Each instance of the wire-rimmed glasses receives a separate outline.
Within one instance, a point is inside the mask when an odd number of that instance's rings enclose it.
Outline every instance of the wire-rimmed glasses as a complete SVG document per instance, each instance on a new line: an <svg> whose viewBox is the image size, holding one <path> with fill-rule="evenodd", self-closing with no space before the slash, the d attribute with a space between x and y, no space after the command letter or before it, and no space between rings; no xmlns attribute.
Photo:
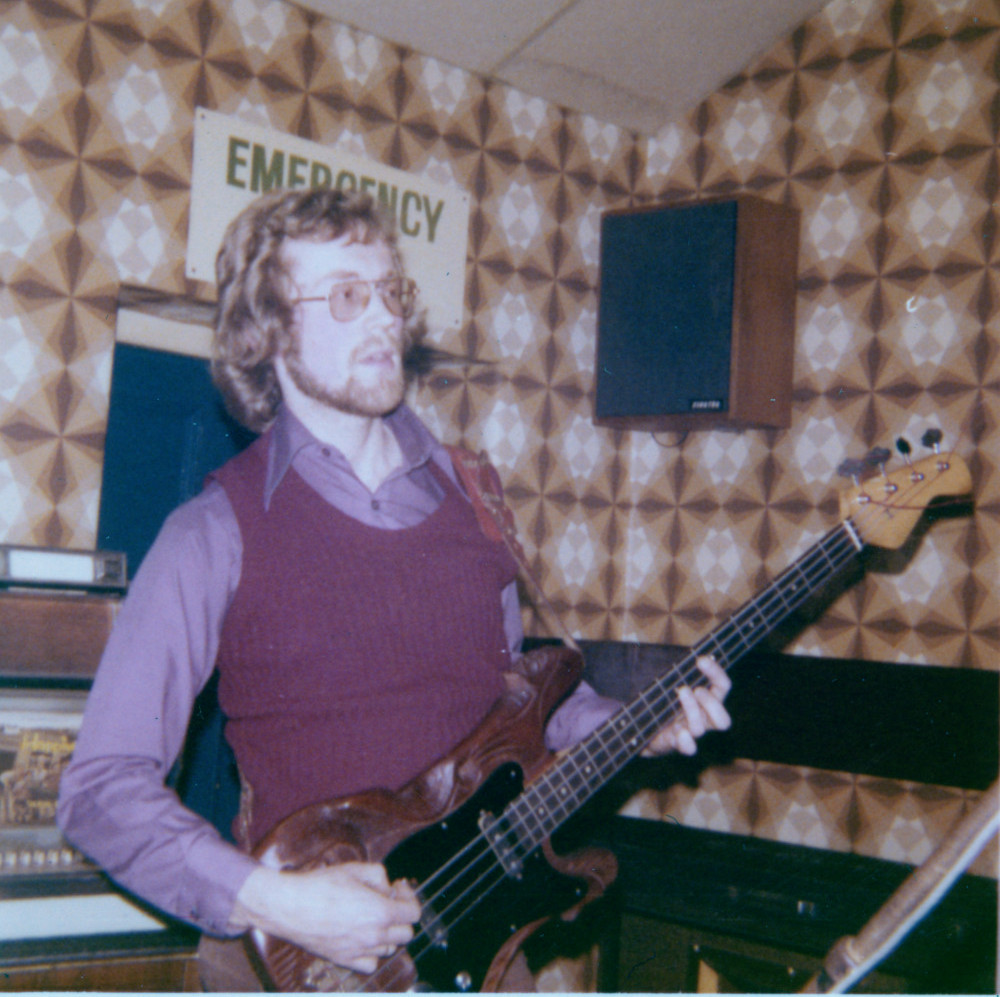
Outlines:
<svg viewBox="0 0 1000 997"><path fill-rule="evenodd" d="M390 313L398 317L408 318L414 310L417 288L416 284L412 279L399 276L394 276L377 280L354 278L333 283L327 296L295 298L290 301L292 305L309 302L327 301L333 318L341 322L351 321L364 313L370 303L373 290L377 291L381 300Z"/></svg>

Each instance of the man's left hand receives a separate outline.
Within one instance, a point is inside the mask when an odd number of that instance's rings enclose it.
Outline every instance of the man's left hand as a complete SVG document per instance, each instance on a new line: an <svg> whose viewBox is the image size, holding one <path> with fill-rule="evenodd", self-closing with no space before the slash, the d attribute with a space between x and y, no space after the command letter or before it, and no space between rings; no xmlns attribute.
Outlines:
<svg viewBox="0 0 1000 997"><path fill-rule="evenodd" d="M677 751L685 755L694 755L697 749L696 740L709 730L725 730L731 725L731 718L722 704L731 687L731 679L712 657L706 656L697 658L696 665L709 681L709 685L695 687L681 686L678 691L678 697L683 708L683 715L660 730L642 752L643 757L651 757Z"/></svg>

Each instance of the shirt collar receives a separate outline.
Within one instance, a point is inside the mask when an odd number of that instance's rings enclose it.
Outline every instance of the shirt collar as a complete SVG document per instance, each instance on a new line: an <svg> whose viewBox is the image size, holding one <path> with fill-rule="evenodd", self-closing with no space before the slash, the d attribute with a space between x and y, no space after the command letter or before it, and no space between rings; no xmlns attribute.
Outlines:
<svg viewBox="0 0 1000 997"><path fill-rule="evenodd" d="M264 496L265 509L269 508L271 498L292 465L297 454L305 448L326 446L348 466L346 459L336 447L320 443L286 406L282 405L271 428ZM383 418L394 434L402 452L403 462L396 474L405 474L435 458L442 464L446 461L444 449L425 425L405 403Z"/></svg>

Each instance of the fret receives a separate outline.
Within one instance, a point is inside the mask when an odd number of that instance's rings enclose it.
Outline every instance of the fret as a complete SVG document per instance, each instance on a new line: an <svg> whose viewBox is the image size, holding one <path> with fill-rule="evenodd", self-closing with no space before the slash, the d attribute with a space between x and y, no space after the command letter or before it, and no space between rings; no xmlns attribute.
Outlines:
<svg viewBox="0 0 1000 997"><path fill-rule="evenodd" d="M641 725L626 710L622 710L615 719L614 727L615 735L620 750L631 752L636 749L637 739L641 732ZM639 749L643 746L638 744Z"/></svg>
<svg viewBox="0 0 1000 997"><path fill-rule="evenodd" d="M766 621L762 614L761 608L755 601L745 612L738 614L737 628L745 649L749 650L766 631Z"/></svg>
<svg viewBox="0 0 1000 997"><path fill-rule="evenodd" d="M647 691L637 703L637 716L632 726L640 749L648 738L648 733L662 724L662 719L673 698L673 692L667 693L658 686ZM630 749L636 748L634 739L629 745ZM652 693L657 693L654 700Z"/></svg>
<svg viewBox="0 0 1000 997"><path fill-rule="evenodd" d="M652 722L663 716L668 709L673 700L673 691L664 687L662 681L657 681L650 686L643 695L644 699L648 701L647 708ZM648 728L648 721L643 725Z"/></svg>
<svg viewBox="0 0 1000 997"><path fill-rule="evenodd" d="M755 642L755 637L752 625L748 626L744 625L743 619L737 618L733 622L730 628L737 641L741 654L751 648Z"/></svg>
<svg viewBox="0 0 1000 997"><path fill-rule="evenodd" d="M831 568L835 567L836 563L832 557L831 557L826 545L822 544L820 546L822 552L828 563Z"/></svg>
<svg viewBox="0 0 1000 997"><path fill-rule="evenodd" d="M599 775L603 774L609 767L615 756L608 743L609 737L614 736L614 730L608 731L602 728L602 736L598 737L590 753L591 759Z"/></svg>
<svg viewBox="0 0 1000 997"><path fill-rule="evenodd" d="M577 762L574 755L564 756L564 763L559 769L563 783L570 795L575 797L579 792L585 792L590 780L588 775Z"/></svg>
<svg viewBox="0 0 1000 997"><path fill-rule="evenodd" d="M568 789L565 785L561 784L555 789L554 796L555 803L551 805L551 809L556 826L560 824L576 810L580 801L572 797Z"/></svg>
<svg viewBox="0 0 1000 997"><path fill-rule="evenodd" d="M779 578L770 590L774 592L781 600L783 607L783 611L789 612L794 609L797 604L795 597L797 590L807 589L809 585L809 578L796 564L790 571L792 577L779 576Z"/></svg>
<svg viewBox="0 0 1000 997"><path fill-rule="evenodd" d="M506 819L510 832L516 839L519 848L527 854L546 837L534 814L526 793L520 800L513 803L505 809L502 816Z"/></svg>
<svg viewBox="0 0 1000 997"><path fill-rule="evenodd" d="M558 786L553 789L553 773L544 776L525 791L519 799L510 804L505 812L509 814L512 826L516 826L519 840L529 850L548 838L554 830L588 798L591 792L588 786L581 787L582 792L573 792L566 783L560 780Z"/></svg>
<svg viewBox="0 0 1000 997"><path fill-rule="evenodd" d="M715 631L704 638L696 646L698 655L711 655L717 658L721 662L726 660L728 656L723 646L719 641L719 631Z"/></svg>
<svg viewBox="0 0 1000 997"><path fill-rule="evenodd" d="M535 819L546 822L553 821L556 826L566 817L575 811L580 799L571 789L567 781L561 778L557 768L545 773L530 789L530 806Z"/></svg>

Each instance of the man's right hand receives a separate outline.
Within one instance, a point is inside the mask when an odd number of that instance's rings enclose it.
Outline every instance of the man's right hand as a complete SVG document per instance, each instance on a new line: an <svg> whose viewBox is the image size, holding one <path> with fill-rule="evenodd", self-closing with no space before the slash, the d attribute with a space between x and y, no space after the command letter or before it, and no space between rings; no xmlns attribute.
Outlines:
<svg viewBox="0 0 1000 997"><path fill-rule="evenodd" d="M261 866L247 878L237 897L230 923L234 929L257 928L349 969L365 973L373 973L380 957L391 955L398 946L407 944L413 937L413 924L419 920L421 910L413 889L403 880L390 884L384 867L379 864L355 862L303 872L285 872Z"/></svg>

